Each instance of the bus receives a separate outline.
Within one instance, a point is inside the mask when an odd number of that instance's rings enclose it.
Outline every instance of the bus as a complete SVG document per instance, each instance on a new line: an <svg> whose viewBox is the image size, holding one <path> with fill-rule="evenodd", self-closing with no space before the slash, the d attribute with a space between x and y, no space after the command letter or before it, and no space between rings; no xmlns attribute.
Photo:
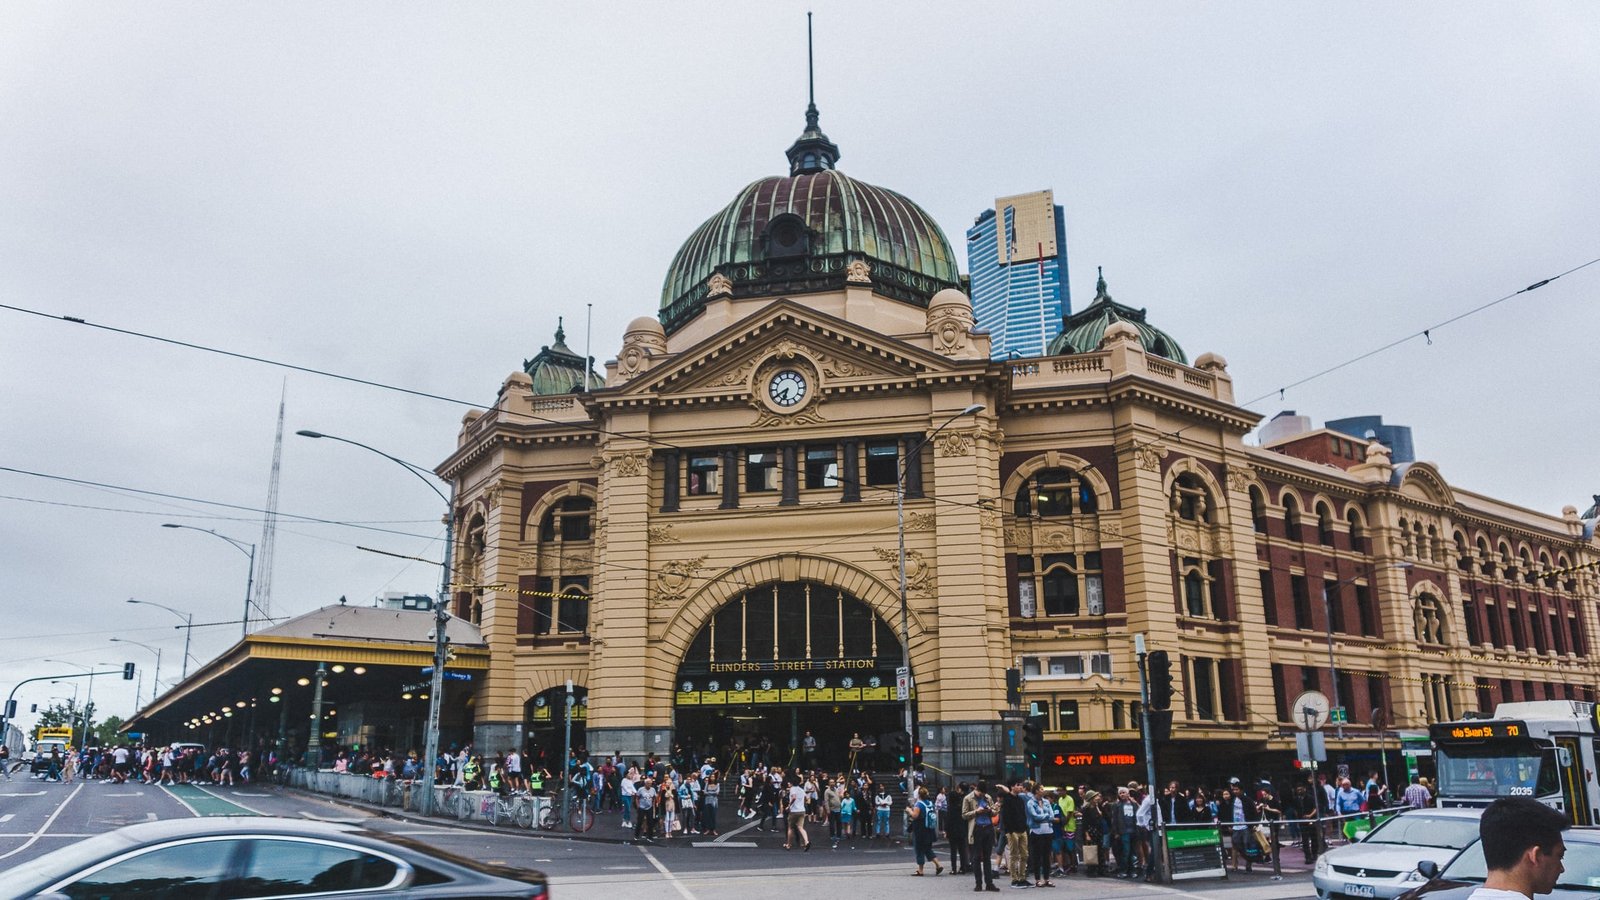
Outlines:
<svg viewBox="0 0 1600 900"><path fill-rule="evenodd" d="M1502 796L1529 796L1566 813L1574 825L1600 824L1600 789L1595 776L1596 705L1588 701L1544 701L1499 703L1492 718L1432 724L1429 730L1435 760L1439 807L1481 807Z"/></svg>

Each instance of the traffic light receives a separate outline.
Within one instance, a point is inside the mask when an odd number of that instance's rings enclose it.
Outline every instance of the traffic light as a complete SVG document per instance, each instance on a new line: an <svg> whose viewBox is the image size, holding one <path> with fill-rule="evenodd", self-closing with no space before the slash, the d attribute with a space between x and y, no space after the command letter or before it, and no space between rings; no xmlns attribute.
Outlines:
<svg viewBox="0 0 1600 900"><path fill-rule="evenodd" d="M899 764L903 765L909 763L910 745L910 739L908 734L902 730L883 735L883 741L888 752Z"/></svg>
<svg viewBox="0 0 1600 900"><path fill-rule="evenodd" d="M1146 654L1146 666L1149 696L1149 706L1151 710L1170 710L1174 694L1170 660L1167 651L1157 650Z"/></svg>
<svg viewBox="0 0 1600 900"><path fill-rule="evenodd" d="M9 700L6 708L5 717L7 720L14 719L17 714L17 701L13 700Z"/></svg>
<svg viewBox="0 0 1600 900"><path fill-rule="evenodd" d="M1043 754L1044 744L1043 734L1047 717L1043 714L1032 714L1026 717L1024 724L1024 756L1026 764L1030 769L1037 766Z"/></svg>
<svg viewBox="0 0 1600 900"><path fill-rule="evenodd" d="M1006 675L1007 702L1009 706L1015 707L1020 705L1022 696L1021 689L1021 671L1016 668L1007 668Z"/></svg>
<svg viewBox="0 0 1600 900"><path fill-rule="evenodd" d="M125 662L123 669L123 680L134 680L135 674L135 664L132 662Z"/></svg>

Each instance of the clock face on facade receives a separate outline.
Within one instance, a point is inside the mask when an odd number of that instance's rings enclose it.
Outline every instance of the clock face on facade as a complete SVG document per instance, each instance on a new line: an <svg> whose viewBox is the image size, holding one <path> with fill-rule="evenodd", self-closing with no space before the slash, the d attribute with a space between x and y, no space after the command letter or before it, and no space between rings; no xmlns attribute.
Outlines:
<svg viewBox="0 0 1600 900"><path fill-rule="evenodd" d="M809 388L805 376L795 369L784 369L775 373L769 381L768 388L769 396L773 403L780 407L789 408L798 405L807 395Z"/></svg>

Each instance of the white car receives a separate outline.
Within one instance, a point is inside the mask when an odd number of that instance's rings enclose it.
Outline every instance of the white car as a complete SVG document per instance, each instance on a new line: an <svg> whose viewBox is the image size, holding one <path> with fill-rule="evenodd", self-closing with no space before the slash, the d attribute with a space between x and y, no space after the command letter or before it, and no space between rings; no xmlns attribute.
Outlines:
<svg viewBox="0 0 1600 900"><path fill-rule="evenodd" d="M1313 884L1320 900L1391 900L1429 880L1417 871L1418 862L1432 859L1442 867L1479 836L1478 823L1482 809L1423 809L1403 811L1384 821L1358 842L1330 850L1319 858L1313 871Z"/></svg>

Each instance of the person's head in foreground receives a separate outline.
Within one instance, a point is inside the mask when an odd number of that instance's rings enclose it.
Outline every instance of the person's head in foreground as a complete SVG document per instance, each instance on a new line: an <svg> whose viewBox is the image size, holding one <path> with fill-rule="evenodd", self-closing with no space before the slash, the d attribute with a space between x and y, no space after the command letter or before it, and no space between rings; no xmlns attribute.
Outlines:
<svg viewBox="0 0 1600 900"><path fill-rule="evenodd" d="M1512 892L1529 898L1552 891L1564 869L1562 860L1566 849L1561 833L1571 825L1564 813L1528 797L1503 797L1494 801L1485 809L1480 822L1480 837L1487 870L1484 888Z"/></svg>

